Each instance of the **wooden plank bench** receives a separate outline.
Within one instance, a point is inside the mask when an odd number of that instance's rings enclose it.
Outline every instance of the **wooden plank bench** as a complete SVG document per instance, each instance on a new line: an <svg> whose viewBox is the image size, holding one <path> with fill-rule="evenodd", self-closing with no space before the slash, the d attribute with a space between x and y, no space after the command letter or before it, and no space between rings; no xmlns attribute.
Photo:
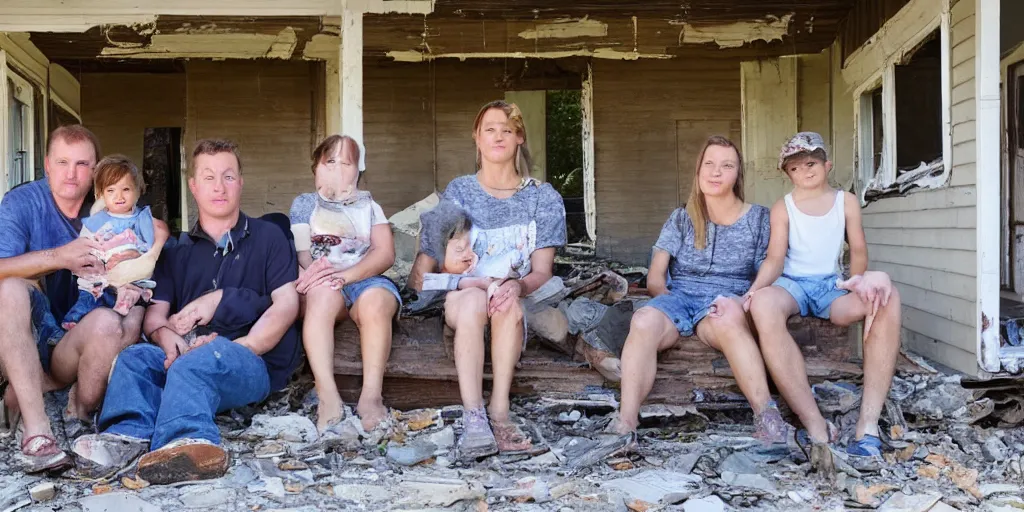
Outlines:
<svg viewBox="0 0 1024 512"><path fill-rule="evenodd" d="M438 318L401 318L394 332L391 355L385 372L384 397L389 406L405 409L456 404L460 403L455 365L445 350L442 320ZM729 406L728 401L745 407L725 357L693 337L682 338L676 346L660 355L656 380L649 401L674 404L702 403L710 408ZM530 395L567 396L581 393L589 386L617 387L617 383L609 383L583 360L548 348L536 339L531 339L517 369L512 388L513 395ZM794 317L788 324L806 359L808 373L813 383L828 379L857 379L861 375L857 341L848 335L848 330L819 319ZM335 369L336 379L344 401L356 402L360 391L362 370L357 330L351 322L346 322L336 330ZM489 389L491 375L489 363L485 367L485 390Z"/></svg>

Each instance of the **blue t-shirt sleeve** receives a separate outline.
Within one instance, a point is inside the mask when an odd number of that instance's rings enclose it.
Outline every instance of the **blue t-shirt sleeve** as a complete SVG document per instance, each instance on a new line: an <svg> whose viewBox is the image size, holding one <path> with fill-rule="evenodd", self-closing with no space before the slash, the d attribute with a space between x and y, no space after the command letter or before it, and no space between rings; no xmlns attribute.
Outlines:
<svg viewBox="0 0 1024 512"><path fill-rule="evenodd" d="M0 203L0 233L4 233L0 238L0 258L7 258L22 255L29 251L29 233L28 229L29 223L23 218L23 214L30 208L20 200L22 196L12 191Z"/></svg>
<svg viewBox="0 0 1024 512"><path fill-rule="evenodd" d="M549 184L545 183L538 188L539 202L536 212L536 224L537 232L536 249L551 247L561 247L565 245L567 239L564 201L558 192Z"/></svg>
<svg viewBox="0 0 1024 512"><path fill-rule="evenodd" d="M757 231L757 235L755 238L757 241L754 266L755 272L759 270L766 257L770 238L770 214L768 210L761 206L753 206L759 209L759 214L754 227Z"/></svg>
<svg viewBox="0 0 1024 512"><path fill-rule="evenodd" d="M136 235L144 244L147 251L152 247L155 241L154 222L150 207L147 206L141 211L137 217L136 226Z"/></svg>
<svg viewBox="0 0 1024 512"><path fill-rule="evenodd" d="M667 252L670 256L674 257L678 254L686 235L683 230L690 226L686 221L688 216L683 208L676 208L672 213L663 226L658 239L655 243L654 248Z"/></svg>
<svg viewBox="0 0 1024 512"><path fill-rule="evenodd" d="M316 201L313 193L306 193L298 196L294 199L289 212L289 219L292 225L301 224L308 224L315 206Z"/></svg>

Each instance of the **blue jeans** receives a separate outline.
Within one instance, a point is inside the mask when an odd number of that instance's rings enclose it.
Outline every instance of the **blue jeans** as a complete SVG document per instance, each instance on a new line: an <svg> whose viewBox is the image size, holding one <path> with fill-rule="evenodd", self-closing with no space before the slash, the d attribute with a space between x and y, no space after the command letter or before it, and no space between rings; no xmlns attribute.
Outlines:
<svg viewBox="0 0 1024 512"><path fill-rule="evenodd" d="M390 292L396 299L400 310L402 303L401 297L396 285L392 281L386 277L378 275L344 285L341 291L343 295L346 309L350 309L359 296L368 290L374 288L383 288Z"/></svg>
<svg viewBox="0 0 1024 512"><path fill-rule="evenodd" d="M34 286L28 287L31 317L31 330L37 344L37 350L43 371L49 374L52 350L62 338L65 332L57 323L51 309L49 300L43 292Z"/></svg>
<svg viewBox="0 0 1024 512"><path fill-rule="evenodd" d="M781 275L773 285L786 290L795 300L799 307L801 316L812 316L828 320L830 316L830 309L833 302L840 297L846 295L847 291L838 289L836 285L837 279L841 277L837 274L819 276L793 276Z"/></svg>
<svg viewBox="0 0 1024 512"><path fill-rule="evenodd" d="M269 376L263 359L245 347L222 337L218 337L209 343L178 357L168 371L164 370L165 352L155 345L139 344L128 347L118 356L108 386L99 420L100 431L149 440L153 450L179 439L201 439L220 444L219 430L214 421L215 413L262 401L270 392Z"/></svg>
<svg viewBox="0 0 1024 512"><path fill-rule="evenodd" d="M61 324L72 323L77 323L81 321L83 317L98 307L102 307L113 308L116 303L117 297L116 290L111 287L104 289L102 294L98 299L90 293L83 290L79 290L79 298L65 316Z"/></svg>

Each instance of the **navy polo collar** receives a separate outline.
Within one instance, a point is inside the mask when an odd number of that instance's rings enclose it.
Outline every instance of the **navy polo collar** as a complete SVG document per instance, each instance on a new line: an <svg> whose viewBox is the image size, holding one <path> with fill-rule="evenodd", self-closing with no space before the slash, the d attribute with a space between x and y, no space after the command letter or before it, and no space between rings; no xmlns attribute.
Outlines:
<svg viewBox="0 0 1024 512"><path fill-rule="evenodd" d="M233 227L224 235L224 239L220 241L213 240L212 237L203 230L198 220L194 224L188 234L194 240L198 239L205 240L213 244L217 249L222 251L222 256L230 253L234 248L236 243L246 237L250 234L249 221L249 217L240 211L238 219Z"/></svg>

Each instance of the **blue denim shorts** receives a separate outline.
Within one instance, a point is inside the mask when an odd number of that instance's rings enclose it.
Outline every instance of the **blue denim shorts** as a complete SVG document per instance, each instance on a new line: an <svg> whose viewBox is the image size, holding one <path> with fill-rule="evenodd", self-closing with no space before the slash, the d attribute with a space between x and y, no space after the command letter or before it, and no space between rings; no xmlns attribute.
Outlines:
<svg viewBox="0 0 1024 512"><path fill-rule="evenodd" d="M390 292L396 299L400 310L402 303L399 291L393 281L386 277L378 275L367 278L363 280L350 283L344 285L341 291L343 295L346 308L351 308L356 300L366 291L373 288L383 288Z"/></svg>
<svg viewBox="0 0 1024 512"><path fill-rule="evenodd" d="M645 305L655 308L665 314L675 326L681 336L692 336L695 331L697 324L707 316L709 308L716 298L686 293L679 291L673 291L669 293L655 297Z"/></svg>
<svg viewBox="0 0 1024 512"><path fill-rule="evenodd" d="M836 283L840 276L836 274L821 276L804 276L798 277L783 275L772 285L785 289L796 301L800 309L801 316L812 316L829 320L831 304L837 299L847 294L849 292L837 288Z"/></svg>
<svg viewBox="0 0 1024 512"><path fill-rule="evenodd" d="M65 333L56 320L51 310L48 298L43 292L34 286L29 286L29 293L31 316L31 329L36 342L41 365L45 372L49 374L52 350L63 337Z"/></svg>

